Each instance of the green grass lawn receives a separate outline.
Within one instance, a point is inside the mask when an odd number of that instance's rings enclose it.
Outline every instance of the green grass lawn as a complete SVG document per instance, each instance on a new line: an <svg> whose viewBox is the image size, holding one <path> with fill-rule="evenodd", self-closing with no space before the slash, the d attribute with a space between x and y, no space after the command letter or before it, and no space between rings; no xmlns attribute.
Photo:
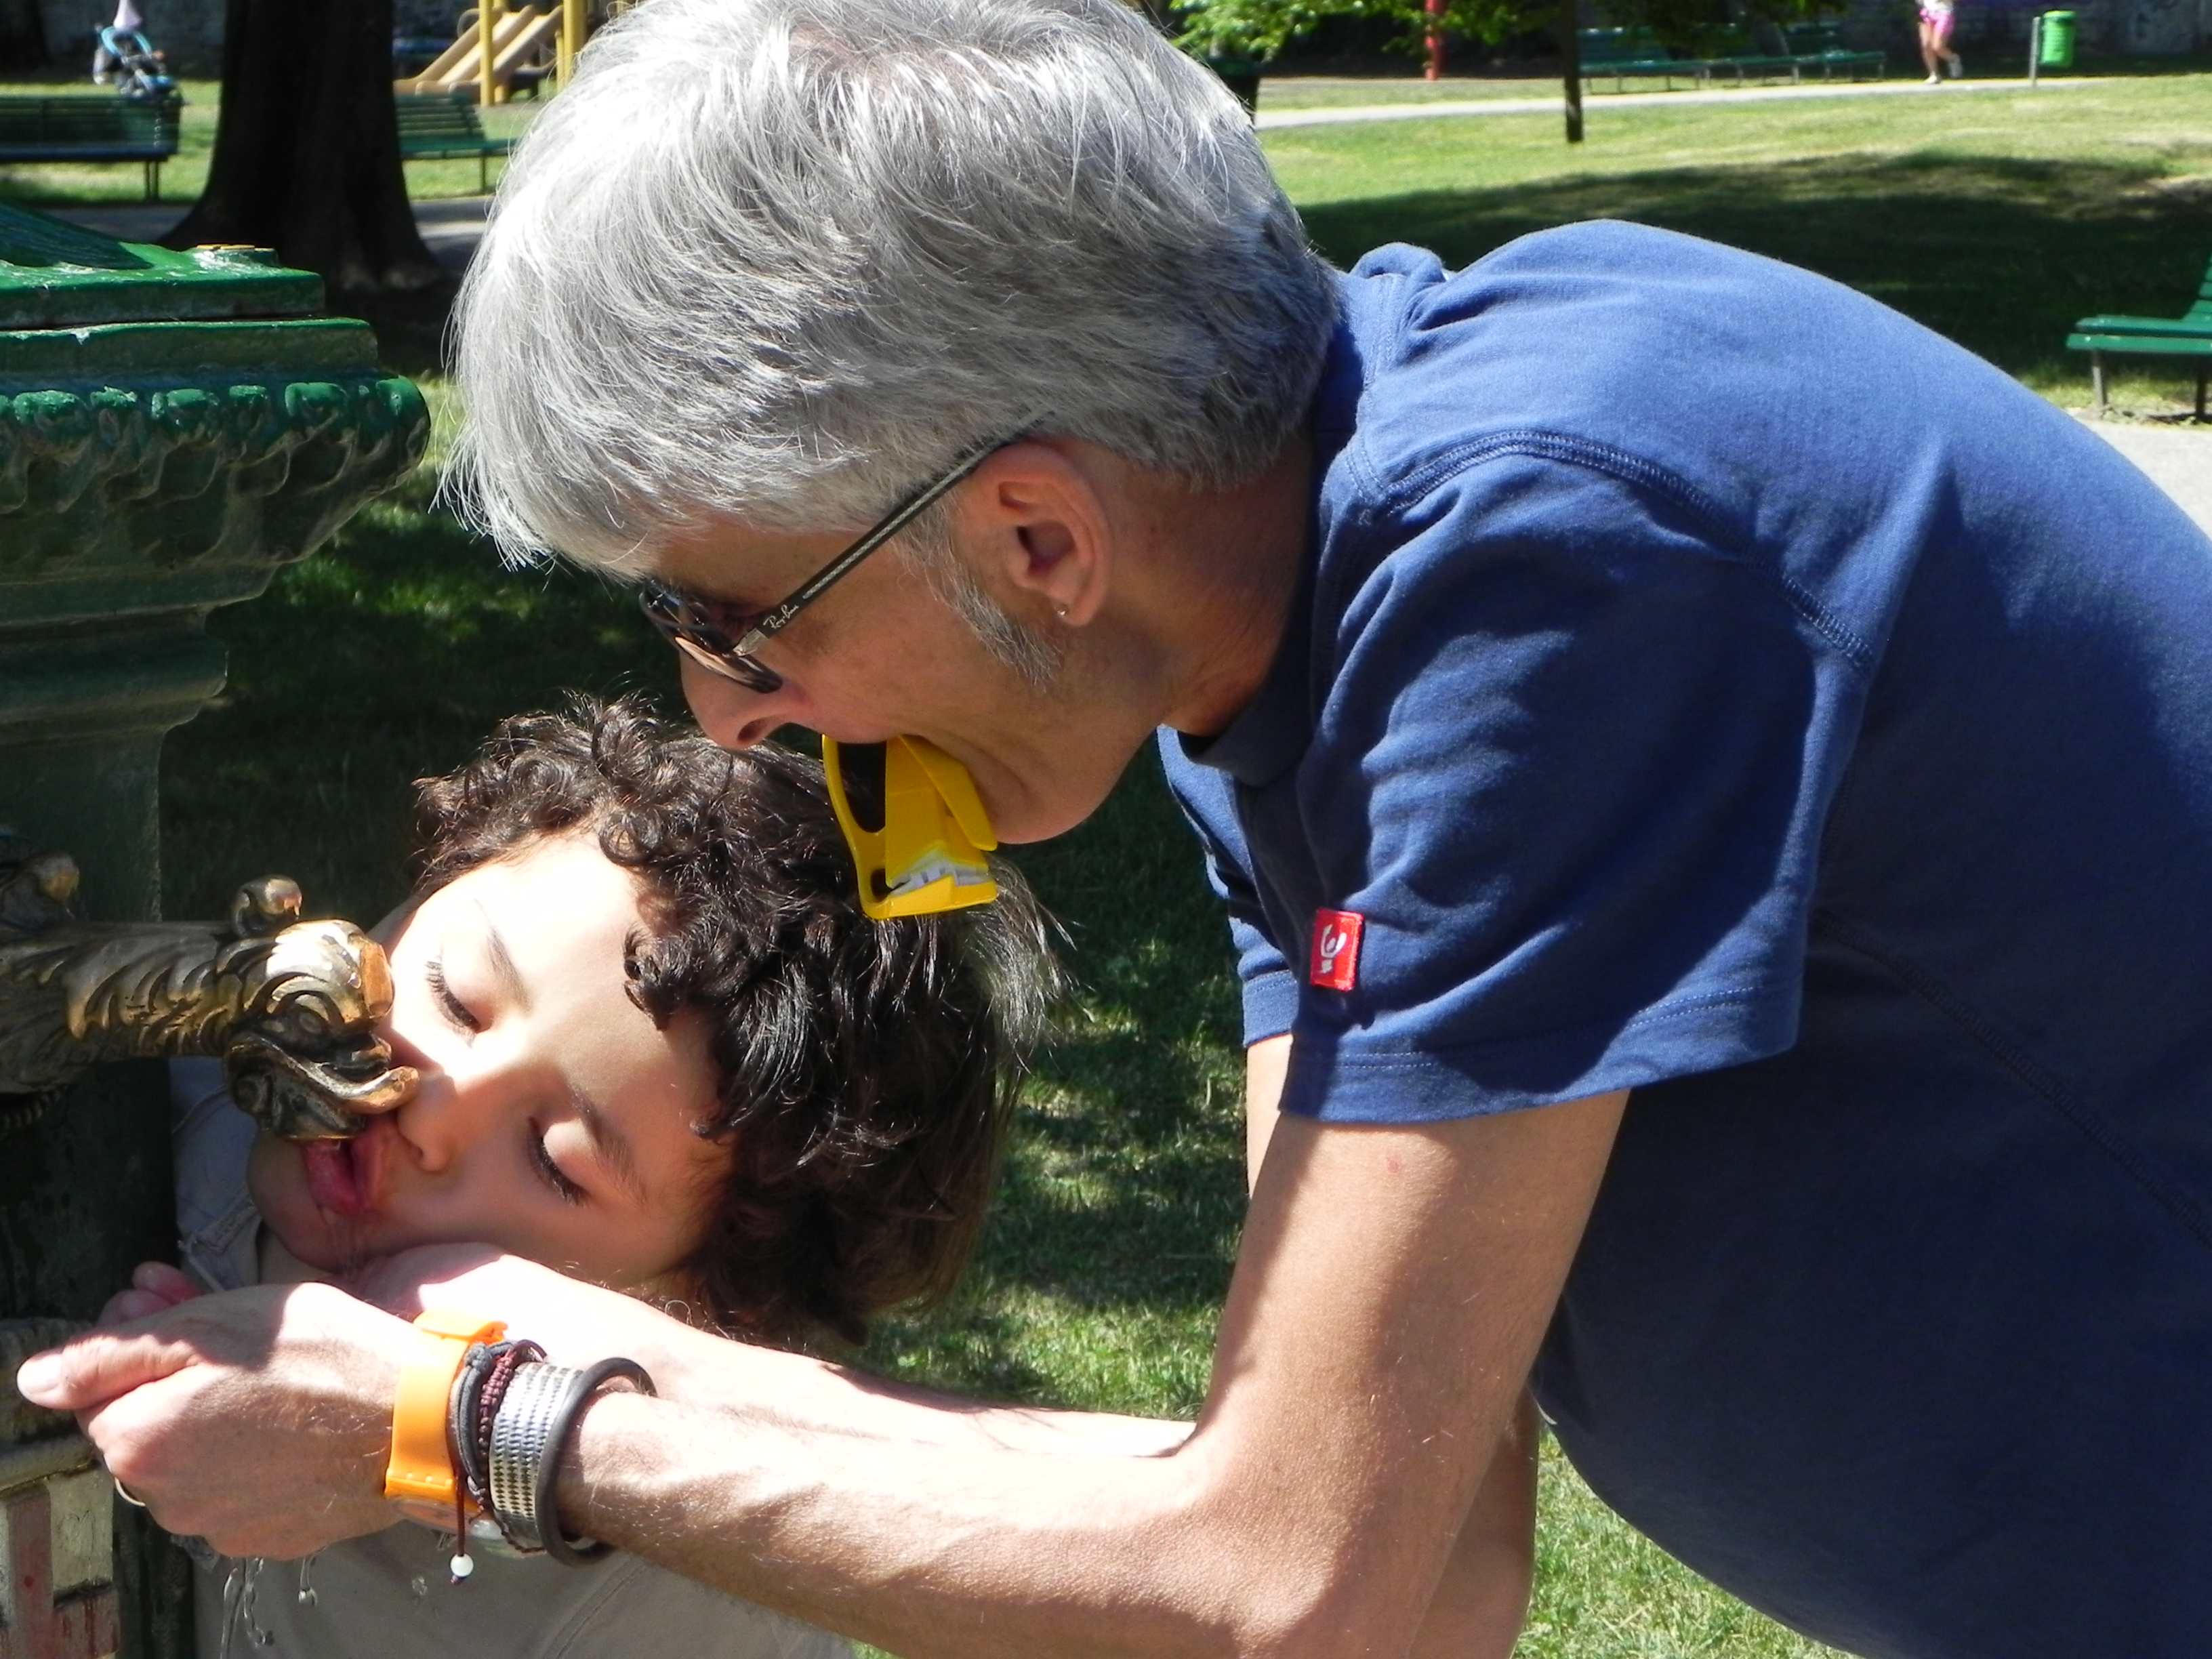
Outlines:
<svg viewBox="0 0 2212 1659"><path fill-rule="evenodd" d="M1289 72L1271 75L1263 80L1259 107L1263 113L1296 110L1468 101L1549 96L1559 84L1557 64L1483 64L1468 72L1453 70L1437 82L1424 80L1418 64L1409 58L1400 73L1386 76L1338 76ZM2140 78L2199 73L2212 65L2204 58L2127 57L2100 54L2063 73L2069 78ZM2008 78L2025 75L2024 49L1988 47L1972 41L1964 44L1976 78ZM1917 81L1921 73L1917 59L1893 51L1888 65L1889 79L1900 84ZM1644 77L1629 81L1623 96L1666 95L1661 79ZM1588 88L1587 101L1594 110L1615 98L1610 82ZM1716 89L1730 90L1733 83L1719 82Z"/></svg>
<svg viewBox="0 0 2212 1659"><path fill-rule="evenodd" d="M1611 111L1594 100L1589 143L1569 151L1553 117L1450 119L1275 132L1267 149L1323 246L1341 260L1386 239L1425 242L1458 262L1540 227L1605 213L1693 231L1809 265L1885 299L2063 401L2086 397L2086 374L2060 348L2070 319L2091 309L2179 310L2212 252L2212 76L2189 74L2045 93ZM1190 844L1146 757L1092 823L1019 860L1069 929L1079 982L1028 1091L997 1216L969 1286L944 1314L887 1324L861 1360L883 1371L1011 1399L1184 1415L1204 1393L1214 1317L1235 1249L1242 1203L1236 998L1222 927ZM214 914L238 878L274 870L297 876L317 907L369 920L404 893L408 780L456 763L500 715L549 703L566 688L673 693L672 664L620 596L574 571L505 573L431 505L428 474L364 513L317 557L282 574L265 599L216 614L234 671L222 702L170 740L162 803L169 913ZM1522 1659L1793 1659L1821 1652L1699 1582L1612 1519L1548 1449L1538 1589ZM2175 377L2124 378L2126 399L2154 413L2180 394ZM211 99L196 105L202 155ZM125 198L136 173L112 168Z"/></svg>
<svg viewBox="0 0 2212 1659"><path fill-rule="evenodd" d="M2063 404L2088 401L2087 362L2063 347L2071 320L2093 310L2177 314L2193 294L2212 253L2212 75L2192 74L2012 94L1991 93L1665 108L1656 96L1632 112L1592 101L1587 142L1570 151L1553 116L1458 118L1288 130L1266 134L1267 150L1321 245L1340 261L1388 239L1419 241L1456 264L1542 227L1602 216L1633 219L1713 238L1811 268L1870 294L1973 349ZM2122 402L2154 413L2183 406L2185 380L2179 372L2122 369L2114 384Z"/></svg>

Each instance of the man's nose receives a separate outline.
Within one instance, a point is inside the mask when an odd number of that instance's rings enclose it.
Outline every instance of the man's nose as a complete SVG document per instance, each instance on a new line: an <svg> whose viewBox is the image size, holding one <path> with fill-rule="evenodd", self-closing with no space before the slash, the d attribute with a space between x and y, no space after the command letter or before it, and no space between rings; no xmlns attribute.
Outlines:
<svg viewBox="0 0 2212 1659"><path fill-rule="evenodd" d="M778 727L793 722L799 701L787 684L773 693L755 693L685 659L680 663L683 692L703 732L720 746L732 750L744 750L766 740Z"/></svg>

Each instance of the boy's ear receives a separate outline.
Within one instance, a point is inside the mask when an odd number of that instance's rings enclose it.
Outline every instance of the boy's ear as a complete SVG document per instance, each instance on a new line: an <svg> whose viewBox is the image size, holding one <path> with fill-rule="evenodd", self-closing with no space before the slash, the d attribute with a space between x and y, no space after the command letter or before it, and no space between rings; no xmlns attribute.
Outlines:
<svg viewBox="0 0 2212 1659"><path fill-rule="evenodd" d="M1017 619L1042 631L1052 624L1082 628L1096 617L1105 599L1112 571L1111 521L1097 478L1076 459L1049 441L1025 441L1006 446L986 461L956 500L957 542L991 591L1012 599Z"/></svg>

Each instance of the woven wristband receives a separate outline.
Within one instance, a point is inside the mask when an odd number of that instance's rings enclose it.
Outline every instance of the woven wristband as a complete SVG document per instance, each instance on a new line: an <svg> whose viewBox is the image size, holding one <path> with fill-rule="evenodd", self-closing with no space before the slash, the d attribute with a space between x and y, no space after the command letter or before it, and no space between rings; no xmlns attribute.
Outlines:
<svg viewBox="0 0 2212 1659"><path fill-rule="evenodd" d="M412 1350L402 1368L393 1411L391 1449L383 1496L399 1504L411 1518L425 1519L434 1525L447 1524L455 1509L457 1487L449 1417L455 1380L471 1346L501 1340L505 1323L450 1309L430 1309L416 1319Z"/></svg>
<svg viewBox="0 0 2212 1659"><path fill-rule="evenodd" d="M608 1545L587 1539L569 1540L560 1530L556 1489L562 1450L595 1392L611 1381L625 1380L641 1394L655 1392L650 1376L634 1360L612 1357L580 1370L550 1364L526 1364L514 1372L494 1419L489 1445L489 1484L494 1516L512 1544L526 1552L542 1552L565 1565L586 1566L611 1553Z"/></svg>

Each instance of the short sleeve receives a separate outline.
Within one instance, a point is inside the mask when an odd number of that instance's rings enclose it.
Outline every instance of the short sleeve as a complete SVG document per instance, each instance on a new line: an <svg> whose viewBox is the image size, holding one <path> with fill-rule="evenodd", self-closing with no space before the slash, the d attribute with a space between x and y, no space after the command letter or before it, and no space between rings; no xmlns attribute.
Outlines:
<svg viewBox="0 0 2212 1659"><path fill-rule="evenodd" d="M1228 905L1231 940L1237 952L1243 1018L1243 1041L1247 1047L1291 1030L1297 1006L1297 987L1273 938L1252 875L1249 855L1235 808L1232 787L1224 775L1188 760L1177 734L1164 729L1158 734L1158 750L1170 787L1204 848L1208 882Z"/></svg>
<svg viewBox="0 0 2212 1659"><path fill-rule="evenodd" d="M1358 912L1364 927L1351 990L1301 985L1285 1109L1345 1122L1434 1120L1555 1103L1764 1058L1794 1042L1820 827L1851 745L1864 695L1864 649L1755 559L1739 554L1700 505L1651 477L1543 453L1537 445L1479 458L1407 501L1351 592L1322 597L1342 621L1317 643L1314 738L1288 784L1257 791L1246 828L1253 838L1296 836L1310 849L1314 890L1292 900Z"/></svg>

